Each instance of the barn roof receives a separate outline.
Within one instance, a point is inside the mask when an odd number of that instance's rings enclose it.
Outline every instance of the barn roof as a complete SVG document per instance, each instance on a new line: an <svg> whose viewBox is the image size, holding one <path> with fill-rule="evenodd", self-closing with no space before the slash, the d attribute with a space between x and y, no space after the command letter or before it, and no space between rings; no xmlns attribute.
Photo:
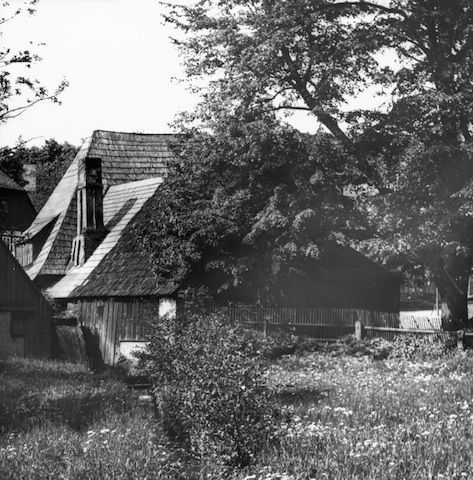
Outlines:
<svg viewBox="0 0 473 480"><path fill-rule="evenodd" d="M395 281L399 281L398 275L389 271L373 261L361 253L350 247L339 245L334 243L323 247L320 258L316 260L308 259L296 263L291 266L290 271L297 276L308 277L315 277L319 279L353 282Z"/></svg>
<svg viewBox="0 0 473 480"><path fill-rule="evenodd" d="M125 229L136 216L146 202L154 193L162 181L160 177L110 187L104 198L104 226L109 232L102 242L82 266L73 268L58 282L49 289L49 293L55 298L67 298L78 295L72 293L76 291L85 290L91 296L149 295L150 282L143 267L143 254L135 250L121 258L117 254L117 245L122 244L121 237Z"/></svg>
<svg viewBox="0 0 473 480"><path fill-rule="evenodd" d="M0 188L4 188L14 190L18 190L23 191L24 189L9 177L2 171L0 169Z"/></svg>
<svg viewBox="0 0 473 480"><path fill-rule="evenodd" d="M96 130L84 143L70 166L44 206L24 235L26 242L42 232L48 236L32 265L27 269L28 275L33 279L40 275L65 275L71 251L72 241L76 234L76 193L87 158L100 158L102 166L102 180L105 193L116 186L132 182L162 177L165 173L167 163L173 158L169 145L173 135L164 134L124 133Z"/></svg>

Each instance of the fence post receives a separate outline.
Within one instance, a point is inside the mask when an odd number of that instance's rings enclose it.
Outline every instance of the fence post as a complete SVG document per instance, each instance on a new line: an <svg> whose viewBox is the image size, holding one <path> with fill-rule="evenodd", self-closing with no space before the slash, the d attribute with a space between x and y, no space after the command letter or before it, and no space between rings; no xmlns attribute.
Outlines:
<svg viewBox="0 0 473 480"><path fill-rule="evenodd" d="M464 350L464 330L461 330L457 331L457 346L458 350Z"/></svg>
<svg viewBox="0 0 473 480"><path fill-rule="evenodd" d="M355 321L355 338L358 342L359 341L362 339L362 324L360 320L356 320L358 321Z"/></svg>
<svg viewBox="0 0 473 480"><path fill-rule="evenodd" d="M259 320L261 321L262 319L263 327L263 333L265 339L267 336L267 316L266 316L264 311L264 307L260 306L258 310Z"/></svg>

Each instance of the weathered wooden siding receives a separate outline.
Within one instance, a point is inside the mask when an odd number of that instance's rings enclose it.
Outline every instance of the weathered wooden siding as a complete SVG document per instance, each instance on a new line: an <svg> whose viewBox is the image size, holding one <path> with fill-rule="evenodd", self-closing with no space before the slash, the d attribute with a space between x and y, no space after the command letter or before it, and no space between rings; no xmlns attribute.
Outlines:
<svg viewBox="0 0 473 480"><path fill-rule="evenodd" d="M212 309L229 315L229 319L237 323L249 325L269 333L287 328L297 335L308 338L332 339L353 332L355 323L358 319L365 325L399 327L399 314L355 309L258 307L253 305L232 305L228 307L220 307ZM149 330L148 322L158 319L162 298L112 297L110 298L97 298L77 299L76 309L81 325L88 328L97 340L103 362L112 366L116 361L119 353L120 342L135 342L146 341Z"/></svg>
<svg viewBox="0 0 473 480"><path fill-rule="evenodd" d="M399 314L388 312L373 311L360 309L336 308L309 308L277 307L262 307L251 305L231 305L228 307L223 307L229 311L232 320L239 322L247 323L260 322L265 322L276 324L306 324L321 325L325 324L340 325L354 325L357 320L361 321L364 325L381 326L388 326L397 327L399 324Z"/></svg>
<svg viewBox="0 0 473 480"><path fill-rule="evenodd" d="M110 298L91 298L78 300L76 304L80 323L83 327L87 327L98 340L98 344L104 363L111 365L115 363L119 350L120 341L145 341L149 330L147 322L158 317L160 301L156 297L155 299L131 297L112 297Z"/></svg>
<svg viewBox="0 0 473 480"><path fill-rule="evenodd" d="M388 312L341 308L306 308L262 307L251 305L231 305L227 307L220 307L215 310L229 314L230 320L236 323L250 326L259 330L271 333L283 329L288 330L292 333L304 338L315 338L332 340L344 335L353 333L355 322L360 321L364 325L399 328L399 314Z"/></svg>
<svg viewBox="0 0 473 480"><path fill-rule="evenodd" d="M51 325L52 311L50 305L26 274L23 269L11 254L6 246L0 241L0 312L11 313L11 322L10 333L18 337L24 337L24 352L26 356L47 357L51 356Z"/></svg>

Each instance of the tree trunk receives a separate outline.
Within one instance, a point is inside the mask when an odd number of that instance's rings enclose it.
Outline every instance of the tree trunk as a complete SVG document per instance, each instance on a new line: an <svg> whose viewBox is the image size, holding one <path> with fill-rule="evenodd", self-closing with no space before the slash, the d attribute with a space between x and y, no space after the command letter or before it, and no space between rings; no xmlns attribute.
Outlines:
<svg viewBox="0 0 473 480"><path fill-rule="evenodd" d="M450 245L444 249L434 269L432 268L435 283L438 289L440 295L441 303L442 325L444 330L454 330L463 329L470 326L470 322L468 318L467 298L468 288L468 283L471 267L471 254L469 250L458 245Z"/></svg>

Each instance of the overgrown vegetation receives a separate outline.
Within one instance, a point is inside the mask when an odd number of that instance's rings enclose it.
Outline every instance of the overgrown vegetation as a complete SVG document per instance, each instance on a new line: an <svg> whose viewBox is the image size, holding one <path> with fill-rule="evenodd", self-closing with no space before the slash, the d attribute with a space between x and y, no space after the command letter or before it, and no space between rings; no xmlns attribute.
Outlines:
<svg viewBox="0 0 473 480"><path fill-rule="evenodd" d="M246 468L231 468L223 463L231 457L215 450L193 462L186 453L167 440L152 406L140 404L136 393L127 391L118 372L110 371L97 375L80 366L63 363L14 359L0 363L0 403L2 426L0 433L0 479L158 479L305 480L317 478L333 480L461 479L468 478L473 468L471 453L473 446L473 380L471 376L473 357L469 351L445 350L445 344L438 339L411 340L408 336L390 343L378 339L356 342L346 336L336 344L322 346L309 341L298 343L297 353L265 360L267 369L261 377L283 415L272 418L273 441L266 443ZM218 397L211 397L204 382L196 382L193 391L197 397L188 400L201 407L196 417L204 439L209 440L209 431L223 419L216 416L206 424L202 420L207 407L200 402L209 401L207 413L218 405ZM209 339L202 351L208 350L206 360L198 358L192 360L200 373L208 371L212 380L219 384L217 367L209 367L216 359L210 346L219 342ZM259 335L253 333L247 337L251 343L244 347L253 359L263 343ZM228 357L221 357L221 367L231 367L230 357L239 363L237 347ZM231 396L234 383L230 382L227 397L234 409L236 398ZM218 321L208 329L219 334ZM193 348L194 343L189 339L180 345ZM382 360L378 353L387 349L390 353ZM236 415L230 411L229 426ZM231 381L239 377L232 369ZM178 362L179 369L191 368ZM220 356L226 349L219 346Z"/></svg>
<svg viewBox="0 0 473 480"><path fill-rule="evenodd" d="M128 392L117 372L110 370L99 375L91 373L85 366L57 362L26 359L13 359L0 362L0 479L5 480L39 480L64 478L73 479L109 479L150 478L165 479L182 478L177 472L179 464L160 436L151 409L139 404L137 395Z"/></svg>
<svg viewBox="0 0 473 480"><path fill-rule="evenodd" d="M225 466L248 466L255 457L274 435L277 423L278 413L263 382L263 343L253 333L229 324L227 318L217 314L207 316L193 314L173 319L167 316L154 324L149 346L142 358L146 372L153 381L154 393L165 431L172 441L176 441L190 455L199 459L206 459Z"/></svg>

